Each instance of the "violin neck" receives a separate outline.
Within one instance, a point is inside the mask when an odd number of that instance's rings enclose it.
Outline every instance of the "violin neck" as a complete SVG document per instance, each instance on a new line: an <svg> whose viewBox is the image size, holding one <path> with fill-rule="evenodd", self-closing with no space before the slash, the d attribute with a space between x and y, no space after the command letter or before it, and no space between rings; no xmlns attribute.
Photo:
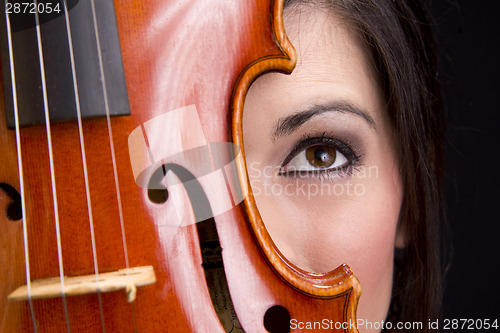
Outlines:
<svg viewBox="0 0 500 333"><path fill-rule="evenodd" d="M45 92L51 121L76 119L78 106L82 117L93 117L106 116L108 111L111 116L130 114L114 6L112 1L79 1L76 6L74 1L70 1L66 11L62 3L52 3L52 7L38 6L37 12L28 6L5 8L10 12L0 22L0 39L2 55L2 67L7 125L10 129L15 127L13 92L11 73L14 73L20 126L46 123L43 109ZM9 55L9 43L11 43L12 60ZM35 22L39 22L39 35Z"/></svg>

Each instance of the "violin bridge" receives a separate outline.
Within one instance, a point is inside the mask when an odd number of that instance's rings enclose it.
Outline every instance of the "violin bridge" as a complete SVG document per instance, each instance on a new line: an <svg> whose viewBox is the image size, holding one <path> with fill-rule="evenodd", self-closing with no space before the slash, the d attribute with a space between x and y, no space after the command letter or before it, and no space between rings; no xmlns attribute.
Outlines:
<svg viewBox="0 0 500 333"><path fill-rule="evenodd" d="M121 290L125 290L127 295L128 302L134 302L137 287L140 287L152 284L156 282L155 272L152 266L143 266L126 269L121 269L117 271L111 272L69 277L64 277L64 295L69 296L91 294L102 292L109 292ZM13 291L8 297L9 300L18 301L31 299L54 298L63 296L61 281L59 277L49 278L31 281L30 296L28 296L28 289L27 285L22 286Z"/></svg>

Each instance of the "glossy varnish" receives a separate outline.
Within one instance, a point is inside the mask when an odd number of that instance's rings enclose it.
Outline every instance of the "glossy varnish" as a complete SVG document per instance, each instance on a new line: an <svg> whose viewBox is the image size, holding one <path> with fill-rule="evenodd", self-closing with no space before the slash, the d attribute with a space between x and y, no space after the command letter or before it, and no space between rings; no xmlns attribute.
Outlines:
<svg viewBox="0 0 500 333"><path fill-rule="evenodd" d="M234 142L241 146L241 116L244 97L250 83L261 73L272 70L292 71L295 57L284 33L281 18L282 1L177 1L114 1L131 115L111 118L111 124L127 251L125 255L107 122L105 118L86 119L82 122L98 265L101 273L130 267L153 265L157 283L138 288L134 302L128 304L126 292L101 293L102 307L100 311L97 294L66 297L68 318L66 318L61 297L32 301L39 332L67 332L67 321L73 332L103 332L103 322L107 332L222 332L222 327L214 311L205 280L198 237L190 204L174 208L172 199L160 204L149 201L148 190L136 184L130 161L128 142L129 133L147 121L172 110L195 105L206 142ZM261 221L247 183L244 164L240 163L240 180L248 193L245 203L215 217L229 288L239 321L246 332L264 332L263 319L267 310L274 305L284 305L292 318L302 322L353 318L359 295L357 282L348 269L343 268L323 278L296 269L279 255ZM54 166L62 250L62 258L58 258L53 196L46 129L43 124L21 128L21 143L25 188L30 272L32 280L59 276L59 261L63 260L65 276L89 275L95 272L78 125L76 121L51 123ZM34 328L28 301L7 301L6 296L17 287L26 284L22 221L8 219L3 209L11 199L0 190L0 274L2 281L0 292L0 332L33 332ZM0 183L10 184L19 191L19 182L15 131L6 128L3 106L0 110ZM191 133L185 128L180 141L187 145L198 133ZM184 219L182 227L172 227L180 215Z"/></svg>

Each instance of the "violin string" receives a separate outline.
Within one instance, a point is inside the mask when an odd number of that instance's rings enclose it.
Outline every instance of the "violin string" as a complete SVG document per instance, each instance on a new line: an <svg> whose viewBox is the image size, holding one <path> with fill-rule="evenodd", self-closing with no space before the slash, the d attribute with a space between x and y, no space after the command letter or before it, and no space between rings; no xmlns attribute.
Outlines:
<svg viewBox="0 0 500 333"><path fill-rule="evenodd" d="M96 280L97 292L100 314L103 333L106 333L102 300L99 284L99 272L95 237L93 216L90 191L86 154L81 113L80 102L76 72L74 53L71 27L67 5L67 0L64 0L63 3L69 49L73 84L75 100L75 104L77 115L80 146L84 176L85 187L89 220L89 224L93 259L95 279Z"/></svg>
<svg viewBox="0 0 500 333"><path fill-rule="evenodd" d="M126 273L128 276L129 262L127 244L125 232L124 223L122 204L117 168L111 121L110 117L109 104L106 82L103 63L99 31L97 23L97 18L94 0L91 0L91 4L93 19L94 29L96 40L98 55L99 65L101 76L101 82L105 105L106 117L112 162L115 185L119 215L120 225L122 240L122 245L124 253L125 264L127 269ZM131 304L131 308L134 332L138 332L135 317L135 308L132 302Z"/></svg>
<svg viewBox="0 0 500 333"><path fill-rule="evenodd" d="M93 21L97 47L100 70L102 80L101 81L104 98L109 139L111 154L117 200L119 215L122 240L125 262L126 268L129 269L129 263L127 245L124 224L123 212L122 207L122 202L119 183L113 138L110 117L109 104L106 85L102 55L102 50L101 50L99 33L97 24L97 20L94 0L91 0L91 4L93 17Z"/></svg>
<svg viewBox="0 0 500 333"><path fill-rule="evenodd" d="M31 280L30 271L29 252L28 239L27 220L25 195L24 186L24 176L22 160L21 141L20 135L19 116L15 71L13 50L10 19L8 12L5 10L7 31L8 47L10 68L14 115L15 119L15 127L17 155L17 159L19 174L19 180L21 201L23 236L24 248L27 294L31 315L33 325L35 333L38 331L31 293Z"/></svg>
<svg viewBox="0 0 500 333"><path fill-rule="evenodd" d="M61 287L62 297L67 329L68 333L71 331L70 326L66 296L64 281L64 273L62 251L60 227L58 209L58 205L56 188L55 177L53 153L51 135L51 131L48 102L46 80L44 65L44 58L42 45L40 24L38 12L39 11L35 10L35 24L37 37L39 62L41 75L42 90L46 129L49 154L49 158L51 178L55 221L57 245L59 269ZM38 1L34 0L35 8L38 8Z"/></svg>

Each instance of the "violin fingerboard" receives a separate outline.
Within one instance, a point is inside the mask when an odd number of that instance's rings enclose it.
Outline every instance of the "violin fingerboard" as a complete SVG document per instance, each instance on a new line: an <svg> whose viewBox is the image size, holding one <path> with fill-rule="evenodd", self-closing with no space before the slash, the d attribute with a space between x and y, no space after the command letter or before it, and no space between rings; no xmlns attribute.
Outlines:
<svg viewBox="0 0 500 333"><path fill-rule="evenodd" d="M121 54L114 6L112 1L95 1L95 12L96 24L94 24L94 12L90 1L68 1L69 30L66 21L65 12L62 2L38 1L38 18L40 23L41 49L39 51L36 27L36 15L32 7L20 7L20 12L16 13L14 7L9 10L10 31L13 59L9 56L9 39L6 16L0 18L0 40L7 126L13 129L15 125L14 120L13 95L11 72L14 73L17 95L17 102L20 126L25 126L45 123L44 103L41 66L44 70L48 107L51 121L77 119L76 100L79 99L82 118L105 116L108 107L110 116L129 115L130 111ZM76 81L73 80L72 60L70 49L72 46Z"/></svg>

